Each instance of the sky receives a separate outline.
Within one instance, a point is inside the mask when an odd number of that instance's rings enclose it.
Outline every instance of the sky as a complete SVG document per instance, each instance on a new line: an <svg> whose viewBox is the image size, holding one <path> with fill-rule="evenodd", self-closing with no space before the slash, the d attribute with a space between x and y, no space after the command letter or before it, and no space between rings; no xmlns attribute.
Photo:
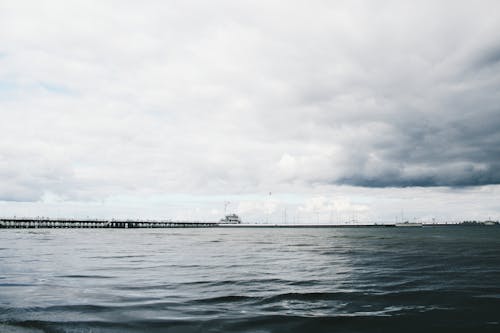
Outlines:
<svg viewBox="0 0 500 333"><path fill-rule="evenodd" d="M435 221L500 218L500 1L230 1L20 1L0 0L0 216L25 216L217 220L226 213L237 213L247 222L327 223L355 223L406 220Z"/></svg>

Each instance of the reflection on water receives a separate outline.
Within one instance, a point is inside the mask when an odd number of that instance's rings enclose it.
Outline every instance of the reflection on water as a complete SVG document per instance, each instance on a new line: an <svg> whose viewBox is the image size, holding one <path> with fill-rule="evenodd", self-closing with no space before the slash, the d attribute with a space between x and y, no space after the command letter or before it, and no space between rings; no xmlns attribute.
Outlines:
<svg viewBox="0 0 500 333"><path fill-rule="evenodd" d="M422 228L314 229L186 229L137 230L17 230L0 230L0 332L327 332L336 331L355 332L420 331L427 329L438 331L500 331L500 227L428 227Z"/></svg>

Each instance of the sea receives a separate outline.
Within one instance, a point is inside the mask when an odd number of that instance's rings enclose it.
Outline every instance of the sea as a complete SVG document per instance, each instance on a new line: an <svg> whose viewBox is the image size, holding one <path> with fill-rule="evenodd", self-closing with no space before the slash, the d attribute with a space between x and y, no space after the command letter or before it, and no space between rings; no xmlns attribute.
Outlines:
<svg viewBox="0 0 500 333"><path fill-rule="evenodd" d="M0 229L0 332L58 333L131 332L442 332L500 332L500 226L442 226L444 227L366 228L225 228L151 229Z"/></svg>

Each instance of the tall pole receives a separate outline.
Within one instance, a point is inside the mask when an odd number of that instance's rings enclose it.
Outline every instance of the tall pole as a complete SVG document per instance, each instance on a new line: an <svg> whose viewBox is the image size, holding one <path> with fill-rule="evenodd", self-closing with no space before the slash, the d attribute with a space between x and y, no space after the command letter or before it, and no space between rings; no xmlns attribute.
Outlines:
<svg viewBox="0 0 500 333"><path fill-rule="evenodd" d="M266 211L266 224L270 223L269 222L270 208L271 195L273 195L271 194L273 193L269 192L268 201L268 203Z"/></svg>

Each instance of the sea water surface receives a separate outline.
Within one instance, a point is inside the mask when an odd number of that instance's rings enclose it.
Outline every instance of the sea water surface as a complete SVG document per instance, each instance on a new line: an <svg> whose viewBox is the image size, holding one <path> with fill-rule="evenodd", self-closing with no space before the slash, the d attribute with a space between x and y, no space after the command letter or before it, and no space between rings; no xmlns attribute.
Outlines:
<svg viewBox="0 0 500 333"><path fill-rule="evenodd" d="M458 227L389 228L287 228L125 229L0 229L0 332L306 332L500 332L500 227Z"/></svg>

